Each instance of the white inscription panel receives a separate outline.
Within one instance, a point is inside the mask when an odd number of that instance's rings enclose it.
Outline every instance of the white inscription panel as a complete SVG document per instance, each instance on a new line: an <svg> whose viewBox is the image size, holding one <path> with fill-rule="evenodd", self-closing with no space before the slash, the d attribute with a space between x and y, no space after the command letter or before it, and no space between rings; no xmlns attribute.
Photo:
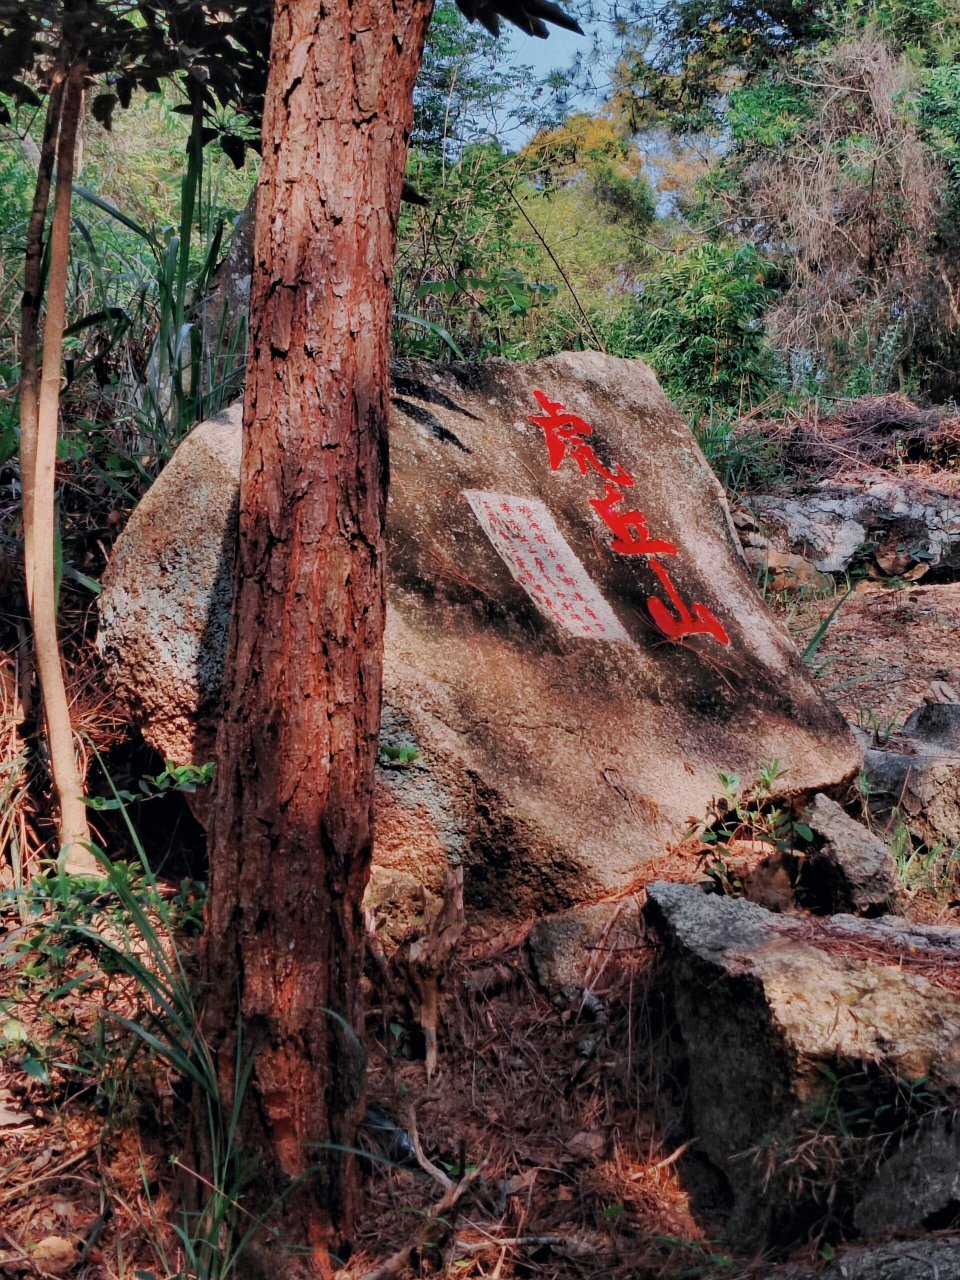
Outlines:
<svg viewBox="0 0 960 1280"><path fill-rule="evenodd" d="M633 645L631 639L562 535L548 509L540 500L487 491L467 490L463 493L494 548L541 613L578 637Z"/></svg>

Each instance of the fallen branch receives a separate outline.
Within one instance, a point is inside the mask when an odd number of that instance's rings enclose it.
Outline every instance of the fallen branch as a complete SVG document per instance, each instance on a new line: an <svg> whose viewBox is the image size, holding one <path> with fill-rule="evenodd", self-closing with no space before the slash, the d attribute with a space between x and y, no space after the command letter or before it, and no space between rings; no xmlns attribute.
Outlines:
<svg viewBox="0 0 960 1280"><path fill-rule="evenodd" d="M417 1126L415 1108L411 1105L408 1112L408 1129L418 1164L423 1171L427 1173L448 1193L455 1187L451 1178L442 1170L427 1158L422 1148Z"/></svg>
<svg viewBox="0 0 960 1280"><path fill-rule="evenodd" d="M669 1167L676 1163L689 1148L697 1142L699 1138L695 1137L680 1145L673 1153L653 1164L631 1175L630 1181L637 1181L647 1177L655 1172Z"/></svg>
<svg viewBox="0 0 960 1280"><path fill-rule="evenodd" d="M561 1234L552 1235L535 1235L508 1237L498 1237L491 1235L485 1241L457 1241L457 1249L467 1253L482 1252L494 1247L509 1248L531 1248L548 1247L560 1250L571 1257L584 1256L596 1252L596 1245Z"/></svg>
<svg viewBox="0 0 960 1280"><path fill-rule="evenodd" d="M394 1280L403 1275L419 1257L428 1252L438 1255L453 1233L455 1215L451 1213L484 1169L484 1163L469 1172L455 1185L451 1185L444 1195L431 1209L423 1226L415 1239L392 1255L374 1270L366 1273L361 1280Z"/></svg>

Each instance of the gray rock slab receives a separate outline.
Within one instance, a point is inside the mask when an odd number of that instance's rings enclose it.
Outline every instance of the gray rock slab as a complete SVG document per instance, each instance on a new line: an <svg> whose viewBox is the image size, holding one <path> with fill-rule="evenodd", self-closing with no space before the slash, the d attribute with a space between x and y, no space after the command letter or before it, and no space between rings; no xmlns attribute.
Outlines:
<svg viewBox="0 0 960 1280"><path fill-rule="evenodd" d="M921 1126L892 1157L884 1162L859 1199L854 1216L855 1225L865 1236L882 1235L894 1227L898 1230L920 1229L930 1225L938 1225L942 1215L955 1216L960 1210L960 1132L955 1127L953 1108Z"/></svg>
<svg viewBox="0 0 960 1280"><path fill-rule="evenodd" d="M955 757L960 764L960 704L953 702L927 702L913 711L908 717L901 732L902 736L911 739L918 753Z"/></svg>
<svg viewBox="0 0 960 1280"><path fill-rule="evenodd" d="M741 1245L793 1239L792 1232L808 1228L831 1186L840 1192L838 1203L853 1204L879 1163L899 1147L903 1166L917 1164L917 1147L911 1160L908 1128L884 1136L882 1114L890 1114L891 1097L923 1097L911 1123L954 1109L960 1090L960 929L914 925L892 916L867 921L850 915L827 918L775 915L750 902L708 894L693 886L657 883L649 887L648 918L666 943L666 966L689 1075L690 1124L702 1150L727 1178L735 1200L730 1231ZM878 1146L870 1161L860 1145L851 1166L837 1165L836 1152L844 1150L844 1104L866 1115L882 1107ZM808 1163L803 1179L795 1180L801 1152ZM897 1227L897 1213L890 1209L888 1227Z"/></svg>
<svg viewBox="0 0 960 1280"><path fill-rule="evenodd" d="M829 787L857 772L861 756L856 741L811 682L795 648L761 600L745 568L722 490L646 364L579 352L529 364L435 365L399 361L394 369L388 533L389 577L385 665L385 742L414 745L421 754L411 768L380 771L376 859L439 885L450 854L464 857L468 901L517 914L589 902L623 889L710 804L721 768L748 779L774 757L784 766L778 793L800 794ZM102 587L100 646L113 688L151 746L180 762L211 758L230 588L241 423L236 412L200 426L185 440L118 540Z"/></svg>
<svg viewBox="0 0 960 1280"><path fill-rule="evenodd" d="M808 872L817 882L819 891L829 902L832 910L871 914L887 909L897 893L898 883L896 867L888 846L866 827L849 816L838 803L819 793L804 813L804 820L814 833L816 843L807 858Z"/></svg>
<svg viewBox="0 0 960 1280"><path fill-rule="evenodd" d="M813 1270L791 1266L782 1267L767 1273L765 1280L960 1280L960 1237L922 1237L914 1239L845 1249L824 1268Z"/></svg>
<svg viewBox="0 0 960 1280"><path fill-rule="evenodd" d="M868 749L864 757L864 771L868 784L870 809L880 821L887 821L894 810L899 810L913 834L928 844L960 845L960 705L953 703L926 703L911 713L900 732L882 749Z"/></svg>

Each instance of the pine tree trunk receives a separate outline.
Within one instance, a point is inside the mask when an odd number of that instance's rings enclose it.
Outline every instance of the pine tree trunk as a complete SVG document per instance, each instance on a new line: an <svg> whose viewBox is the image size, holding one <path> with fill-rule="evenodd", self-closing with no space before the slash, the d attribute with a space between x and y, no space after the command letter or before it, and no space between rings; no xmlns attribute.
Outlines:
<svg viewBox="0 0 960 1280"><path fill-rule="evenodd" d="M210 898L203 963L207 992L203 1027L215 1055L224 1104L232 1105L239 1031L256 1064L241 1107L240 1136L257 1169L243 1204L254 1214L288 1191L276 1212L277 1245L260 1238L244 1265L244 1274L284 1279L329 1276L348 1243L357 1195L354 1160L328 1145L355 1146L363 1083L360 992L363 939L360 907L371 855L373 786L380 711L391 284L396 228L413 94L431 0L400 0L390 5L361 0L276 0L257 211L235 592L227 660L210 856Z"/></svg>

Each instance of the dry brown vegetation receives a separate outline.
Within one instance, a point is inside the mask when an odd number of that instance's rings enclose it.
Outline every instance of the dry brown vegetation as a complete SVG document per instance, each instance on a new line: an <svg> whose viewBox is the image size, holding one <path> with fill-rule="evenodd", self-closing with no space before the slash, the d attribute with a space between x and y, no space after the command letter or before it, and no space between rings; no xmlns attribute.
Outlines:
<svg viewBox="0 0 960 1280"><path fill-rule="evenodd" d="M875 471L935 478L938 489L949 491L957 485L960 454L960 415L954 407L921 407L902 394L895 393L836 402L828 412L821 412L818 404L776 419L752 418L743 422L738 430L745 436L760 436L774 444L789 485L801 477L804 484L862 478Z"/></svg>
<svg viewBox="0 0 960 1280"><path fill-rule="evenodd" d="M407 1132L391 1163L368 1133L358 1250L343 1271L343 1277L422 1275L525 1277L671 1277L729 1272L728 1261L693 1214L690 1186L711 1191L690 1145L678 1138L683 1088L661 1075L667 1058L651 1051L667 1034L649 984L656 949L639 924L620 936L615 950L591 957L589 986L579 1007L557 1008L536 988L523 957L524 926L506 935L474 930L463 942L447 976L441 1004L439 1072L428 1083L422 1059L422 1039L402 992L371 987L368 1030L370 1100ZM176 1156L183 1138L183 1085L157 1057L137 1052L137 1039L101 1017L103 1006L141 1021L147 1016L143 994L128 978L104 976L89 948L74 948L61 968L51 949L56 933L29 934L8 916L8 998L3 1033L10 1039L15 1016L22 1052L9 1052L0 1079L0 1127L6 1157L0 1179L0 1274L132 1277L135 1271L167 1276L188 1263L170 1226L186 1174ZM43 1058L47 1079L23 1071L24 1063ZM446 1209L434 1218L430 1211L446 1196Z"/></svg>
<svg viewBox="0 0 960 1280"><path fill-rule="evenodd" d="M783 70L784 84L810 94L812 113L803 132L785 148L757 147L745 167L730 216L734 223L745 218L757 237L787 261L792 285L765 314L767 334L779 349L827 371L865 342L864 354L895 369L900 353L910 348L917 326L935 320L949 331L957 322L955 289L950 280L951 263L938 257L933 239L946 180L944 170L920 137L916 121L901 105L914 88L917 72L903 57L897 57L876 31L869 28L810 55L796 70ZM885 341L892 349L882 357L877 347Z"/></svg>

